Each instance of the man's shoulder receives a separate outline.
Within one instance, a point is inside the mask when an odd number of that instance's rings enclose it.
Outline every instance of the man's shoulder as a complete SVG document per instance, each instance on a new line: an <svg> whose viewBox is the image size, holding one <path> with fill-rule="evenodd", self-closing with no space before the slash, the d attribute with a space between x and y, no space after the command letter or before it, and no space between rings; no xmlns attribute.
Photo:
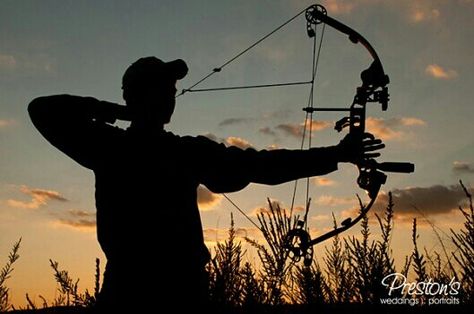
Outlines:
<svg viewBox="0 0 474 314"><path fill-rule="evenodd" d="M100 133L104 135L105 137L109 139L118 138L124 137L127 133L128 132L124 129L120 127L108 124L99 124L96 126L100 129Z"/></svg>
<svg viewBox="0 0 474 314"><path fill-rule="evenodd" d="M197 145L211 145L209 146L217 145L219 146L224 144L221 144L217 142L217 141L210 137L205 135L196 135L198 136L187 135L183 136L177 135L171 132L167 132L167 136L171 138L184 144Z"/></svg>

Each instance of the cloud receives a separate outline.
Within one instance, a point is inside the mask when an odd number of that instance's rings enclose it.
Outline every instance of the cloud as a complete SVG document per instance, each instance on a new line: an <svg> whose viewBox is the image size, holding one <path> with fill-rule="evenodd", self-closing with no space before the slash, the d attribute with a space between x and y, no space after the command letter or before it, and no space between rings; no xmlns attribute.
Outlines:
<svg viewBox="0 0 474 314"><path fill-rule="evenodd" d="M273 150L280 149L280 146L277 144L273 143L273 144L268 145L266 149L269 150Z"/></svg>
<svg viewBox="0 0 474 314"><path fill-rule="evenodd" d="M323 195L314 200L314 203L321 206L327 206L331 207L336 206L351 204L353 204L358 201L353 197L336 197L327 195Z"/></svg>
<svg viewBox="0 0 474 314"><path fill-rule="evenodd" d="M22 75L20 76L29 75L42 73L55 73L56 69L56 61L47 54L43 53L33 54L29 54L21 53L17 55L0 54L0 71L7 71L11 74Z"/></svg>
<svg viewBox="0 0 474 314"><path fill-rule="evenodd" d="M418 23L437 20L441 14L438 8L433 7L433 3L426 1L408 1L402 4L407 4L408 13L410 21L414 23Z"/></svg>
<svg viewBox="0 0 474 314"><path fill-rule="evenodd" d="M268 207L260 206L255 208L251 211L251 212L249 216L257 217L258 215L265 214L270 214L271 211L270 210ZM277 207L273 207L276 208L278 208ZM281 209L282 208L278 207L279 208Z"/></svg>
<svg viewBox="0 0 474 314"><path fill-rule="evenodd" d="M270 127L263 127L259 129L259 133L261 133L265 135L276 136L276 132L271 129Z"/></svg>
<svg viewBox="0 0 474 314"><path fill-rule="evenodd" d="M314 183L319 186L333 186L337 183L335 181L324 177L315 177L314 179Z"/></svg>
<svg viewBox="0 0 474 314"><path fill-rule="evenodd" d="M332 122L328 121L319 121L313 120L312 122L310 121L307 122L307 130L317 131L321 131L328 128L332 127L334 125Z"/></svg>
<svg viewBox="0 0 474 314"><path fill-rule="evenodd" d="M422 126L426 125L426 122L420 119L411 117L402 117L387 119L368 117L366 121L366 127L368 131L377 137L383 140L401 140L406 139L408 135L407 128L413 127ZM404 130L399 130L399 128L404 128Z"/></svg>
<svg viewBox="0 0 474 314"><path fill-rule="evenodd" d="M314 215L316 216L312 216L309 218L313 221L316 221L317 222L330 220L332 217L329 215Z"/></svg>
<svg viewBox="0 0 474 314"><path fill-rule="evenodd" d="M223 142L224 140L225 139L218 138L215 134L211 133L207 133L202 135L202 136L206 137L211 140L217 142Z"/></svg>
<svg viewBox="0 0 474 314"><path fill-rule="evenodd" d="M207 211L211 210L222 201L222 196L218 194L215 194L210 191L205 187L201 185L199 185L197 191L197 197L199 208L202 211Z"/></svg>
<svg viewBox="0 0 474 314"><path fill-rule="evenodd" d="M230 118L222 121L217 125L220 126L226 126L238 124L249 122L252 119L246 118Z"/></svg>
<svg viewBox="0 0 474 314"><path fill-rule="evenodd" d="M66 214L65 217L59 219L56 221L60 224L79 229L90 230L94 230L96 226L96 217L95 213L87 211L70 209Z"/></svg>
<svg viewBox="0 0 474 314"><path fill-rule="evenodd" d="M252 144L246 140L239 137L227 137L229 138L225 139L225 143L231 146L235 146L243 149L252 148L253 148Z"/></svg>
<svg viewBox="0 0 474 314"><path fill-rule="evenodd" d="M453 164L452 168L453 172L458 173L456 174L467 173L474 173L474 167L473 163L466 162L460 161L454 161Z"/></svg>
<svg viewBox="0 0 474 314"><path fill-rule="evenodd" d="M17 61L14 56L10 55L0 54L0 70L13 70L17 65Z"/></svg>
<svg viewBox="0 0 474 314"><path fill-rule="evenodd" d="M412 21L417 23L420 22L428 20L437 19L440 15L440 11L437 9L432 9L428 11L420 9L413 9L411 17Z"/></svg>
<svg viewBox="0 0 474 314"><path fill-rule="evenodd" d="M363 11L371 6L380 5L387 7L390 9L395 10L401 14L411 23L420 23L433 22L439 20L443 11L443 10L438 7L443 3L439 1L416 0L418 1L410 0L387 1L379 0L324 0L320 2L327 10L329 15L348 15ZM460 0L462 2L469 3L473 0Z"/></svg>
<svg viewBox="0 0 474 314"><path fill-rule="evenodd" d="M220 138L215 135L211 133L207 133L203 135L211 140L216 142L223 143L227 146L234 146L238 147L242 149L253 148L253 145L248 141L242 138L238 137L234 137Z"/></svg>
<svg viewBox="0 0 474 314"><path fill-rule="evenodd" d="M324 0L323 2L322 0L322 5L327 9L328 13L329 14L338 15L347 14L351 13L354 8L356 5L354 2L345 0Z"/></svg>
<svg viewBox="0 0 474 314"><path fill-rule="evenodd" d="M320 2L327 10L329 15L347 15L356 13L375 5L383 5L402 13L411 23L418 23L435 21L440 18L442 10L441 10L435 6L441 2L437 1L426 1L420 0L416 1L412 0L385 1L381 0L324 0ZM301 4L302 1L295 2L298 4L298 8L309 3L305 2ZM473 0L461 0L461 2L469 3Z"/></svg>
<svg viewBox="0 0 474 314"><path fill-rule="evenodd" d="M384 4L385 2L381 0L324 0L320 3L327 9L329 15L345 15L353 13L354 9L360 10L364 9L358 7L367 7L372 5L379 4L379 3ZM400 1L393 1L396 2L402 2Z"/></svg>
<svg viewBox="0 0 474 314"><path fill-rule="evenodd" d="M17 208L37 209L38 208L46 205L50 201L57 201L64 202L69 201L62 196L59 192L50 190L36 189L31 189L26 186L20 186L20 192L31 197L31 201L24 201L12 199L7 200L7 204L12 207Z"/></svg>
<svg viewBox="0 0 474 314"><path fill-rule="evenodd" d="M280 212L286 215L289 215L289 208L285 208L285 206L279 200L271 199L270 201L272 209L277 212ZM249 216L255 217L261 214L271 214L271 211L269 207L269 206L268 202L266 205L258 206L253 209L250 213ZM293 212L294 214L298 213L302 213L305 211L305 207L296 205L293 208Z"/></svg>
<svg viewBox="0 0 474 314"><path fill-rule="evenodd" d="M419 214L416 208L417 208L427 215L437 215L449 213L456 209L467 199L462 188L458 185L442 186L444 185L435 185L430 187L414 187L403 189L396 189L392 191L393 201L395 205L395 216L413 216ZM378 198L374 207L376 211L383 211L387 205L388 201L388 193L381 193Z"/></svg>
<svg viewBox="0 0 474 314"><path fill-rule="evenodd" d="M16 124L16 121L12 119L0 119L0 129L2 128L6 128L12 126Z"/></svg>
<svg viewBox="0 0 474 314"><path fill-rule="evenodd" d="M229 228L204 228L203 230L204 238L205 242L214 244L218 242L222 242L228 239L229 233ZM246 237L250 237L254 238L261 237L261 231L255 228L235 228L236 237L240 240Z"/></svg>
<svg viewBox="0 0 474 314"><path fill-rule="evenodd" d="M299 124L281 124L274 128L282 131L288 135L290 135L296 137L301 137L303 134L303 126L302 126Z"/></svg>
<svg viewBox="0 0 474 314"><path fill-rule="evenodd" d="M271 212L267 203L265 206L259 206L253 209L250 214L249 216L251 216L255 217L261 214L270 214ZM281 203L277 200L270 200L271 205L273 209L277 211L280 210L284 210L282 207Z"/></svg>
<svg viewBox="0 0 474 314"><path fill-rule="evenodd" d="M455 70L451 69L446 69L436 64L431 64L426 67L425 72L428 75L436 79L441 79L448 80L456 78L458 74Z"/></svg>
<svg viewBox="0 0 474 314"><path fill-rule="evenodd" d="M288 135L300 138L303 136L304 128L304 123L300 124L293 124L287 123L289 124L281 124L275 127L275 129L282 131ZM314 132L321 131L330 127L334 124L333 123L329 121L317 121L313 120L312 122L308 121L306 124L306 131L312 131Z"/></svg>

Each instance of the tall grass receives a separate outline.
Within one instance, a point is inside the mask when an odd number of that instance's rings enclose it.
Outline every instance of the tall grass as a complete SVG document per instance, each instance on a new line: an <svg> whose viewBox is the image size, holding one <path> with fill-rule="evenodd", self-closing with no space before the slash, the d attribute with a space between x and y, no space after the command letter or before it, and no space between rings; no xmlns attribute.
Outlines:
<svg viewBox="0 0 474 314"><path fill-rule="evenodd" d="M223 243L219 243L217 244L215 257L211 261L209 269L210 287L210 298L211 302L220 306L227 304L242 304L241 296L242 296L244 280L242 280L242 272L243 274L242 263L243 253L241 243L237 243L233 217L231 215L231 226L228 233L228 239Z"/></svg>
<svg viewBox="0 0 474 314"><path fill-rule="evenodd" d="M457 263L460 270L460 276L462 279L463 297L465 301L471 304L474 303L474 213L472 197L462 182L460 182L468 201L468 209L463 209L460 205L459 209L465 218L464 229L457 232L451 229L452 237L452 241L457 249L452 255Z"/></svg>
<svg viewBox="0 0 474 314"><path fill-rule="evenodd" d="M265 244L246 238L247 242L257 249L260 265L258 269L248 263L242 264L242 251L233 231L233 221L229 233L229 237L225 244L227 252L232 252L231 247L238 248L233 250L238 257L226 259L231 266L219 262L218 267L223 270L230 267L236 276L231 280L241 295L245 296L246 302L234 296L219 300L230 306L241 306L245 304L265 304L270 305L293 304L380 304L380 299L388 296L388 287L382 285L382 279L389 274L400 273L414 281L433 281L441 283L448 283L454 279L462 283L462 292L459 296L461 304L472 304L474 299L474 215L472 197L463 185L468 203L468 209L459 208L465 219L464 226L460 231L451 230L453 243L456 249L451 253L458 266L454 267L443 250L443 255L436 252L430 253L419 248L419 235L417 218L413 219L412 230L412 253L405 258L405 263L400 267L396 267L391 247L391 243L394 227L394 213L396 208L390 192L385 210L381 215L375 215L379 231L377 236L373 236L367 215L361 220L359 236L334 237L330 245L325 248L321 266L315 259L311 265L305 266L292 262L285 247L285 234L296 225L297 217L291 217L276 204L269 202L268 210L258 216ZM220 256L224 250L218 244L216 256L220 261L225 261ZM398 291L390 297L406 297L405 291ZM211 290L219 286L211 282Z"/></svg>
<svg viewBox="0 0 474 314"><path fill-rule="evenodd" d="M10 278L12 273L14 269L13 266L15 262L19 259L19 250L21 242L21 237L13 246L11 251L8 256L7 262L0 272L0 313L8 310L13 306L10 304L9 289L5 284L8 278Z"/></svg>
<svg viewBox="0 0 474 314"><path fill-rule="evenodd" d="M385 211L380 215L375 215L376 224L372 225L368 216L364 217L359 225L360 234L356 236L335 236L323 251L323 256L306 265L297 263L292 260L286 246L286 235L291 229L296 227L299 217L292 216L277 204L268 201L268 210L258 214L258 218L264 242L260 242L254 239L245 238L246 242L256 249L259 261L258 266L245 261L246 252L237 236L232 215L227 239L215 247L214 255L207 269L209 276L209 299L217 308L226 309L226 313L231 313L236 308L249 313L262 312L262 305L265 309L290 305L379 304L381 298L387 297L388 288L382 285L382 278L393 273L400 273L414 281L433 281L447 284L453 280L463 283L458 296L461 304L472 304L474 300L474 213L472 197L461 181L468 205L458 207L464 218L464 224L460 230L451 230L451 242L454 247L453 252L447 252L446 247L442 242L443 254L420 249L419 244L418 220L413 218L412 231L412 252L405 259L405 264L398 268L394 263L391 241L394 230L394 214L396 207L390 193ZM80 292L78 286L79 280L74 280L67 271L60 269L58 263L50 260L55 280L58 284L58 294L50 305L41 295L42 307L61 306L89 307L93 305L100 288L100 261L96 259L96 268L94 293L90 294L87 290ZM13 265L19 258L20 239L14 246L0 274L0 312L13 308L9 302L9 291L5 284L13 270ZM33 309L39 308L27 294L28 308ZM408 297L402 290L390 297ZM379 232L372 233L371 226L376 226ZM424 301L428 300L427 295L422 297ZM438 234L438 240L442 241Z"/></svg>

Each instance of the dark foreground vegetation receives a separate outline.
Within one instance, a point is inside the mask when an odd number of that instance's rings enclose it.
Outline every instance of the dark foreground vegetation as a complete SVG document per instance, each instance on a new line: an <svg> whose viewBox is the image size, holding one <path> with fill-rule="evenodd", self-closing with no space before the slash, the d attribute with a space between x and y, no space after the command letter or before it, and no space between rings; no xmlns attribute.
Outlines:
<svg viewBox="0 0 474 314"><path fill-rule="evenodd" d="M217 244L214 250L215 254L208 268L210 286L209 301L223 313L366 313L372 311L380 313L466 313L474 303L474 214L472 197L462 184L468 202L466 207L458 207L465 219L462 230L451 230L449 242L456 248L449 252L434 225L433 231L440 241L442 251L431 253L418 247L417 220L413 219L412 234L412 254L406 257L404 265L397 267L394 262L390 245L394 227L394 205L390 199L382 216L375 216L381 236L374 237L371 233L368 216L362 220L360 237L334 237L331 244L326 248L321 262L314 261L309 267L292 261L285 247L285 234L296 225L297 217L291 217L280 207L269 202L269 210L258 216L265 243L261 243L249 238L245 240L257 249L260 262L259 268L244 261L245 251L236 237L236 231L232 221L226 242ZM27 294L27 307L19 310L10 304L9 291L5 283L12 273L14 264L19 257L20 240L14 245L7 262L0 273L0 312L27 313L91 313L100 285L100 264L96 259L95 292L79 291L78 280L73 280L67 271L61 270L57 262L50 261L54 276L59 288L56 299L50 302L40 296L43 304L35 304ZM388 284L383 284L384 278L396 272L400 278L410 278L406 282L426 283L416 289L395 289L391 292ZM445 290L440 289L441 284L446 285ZM430 290L430 284L435 288Z"/></svg>

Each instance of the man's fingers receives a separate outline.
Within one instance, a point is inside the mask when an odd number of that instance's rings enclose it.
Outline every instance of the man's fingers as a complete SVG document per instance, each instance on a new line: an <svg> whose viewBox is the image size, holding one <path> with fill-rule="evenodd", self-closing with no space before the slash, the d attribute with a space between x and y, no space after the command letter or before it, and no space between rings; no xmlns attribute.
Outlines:
<svg viewBox="0 0 474 314"><path fill-rule="evenodd" d="M385 148L385 144L382 143L382 144L373 145L369 146L365 145L363 148L363 151L366 152L374 151L379 150Z"/></svg>
<svg viewBox="0 0 474 314"><path fill-rule="evenodd" d="M365 155L364 153L364 158L368 159L372 158L376 158L381 156L381 154L379 153L366 153Z"/></svg>
<svg viewBox="0 0 474 314"><path fill-rule="evenodd" d="M381 144L382 142L382 140L378 139L373 139L369 140L365 140L362 142L364 146L365 145L372 145Z"/></svg>
<svg viewBox="0 0 474 314"><path fill-rule="evenodd" d="M372 134L367 132L365 133L364 133L363 137L364 139L367 138L374 140L375 138L376 137Z"/></svg>

